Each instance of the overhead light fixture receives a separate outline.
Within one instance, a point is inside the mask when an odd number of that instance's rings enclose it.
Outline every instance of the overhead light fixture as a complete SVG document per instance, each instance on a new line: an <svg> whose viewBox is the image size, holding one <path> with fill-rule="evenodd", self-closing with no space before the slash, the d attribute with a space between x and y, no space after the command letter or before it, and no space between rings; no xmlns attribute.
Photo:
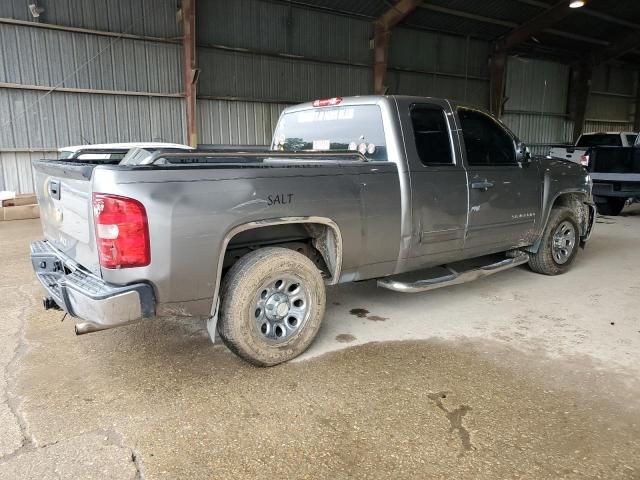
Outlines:
<svg viewBox="0 0 640 480"><path fill-rule="evenodd" d="M583 0L573 0L569 2L569 7L574 9L583 7L585 5L585 1Z"/></svg>

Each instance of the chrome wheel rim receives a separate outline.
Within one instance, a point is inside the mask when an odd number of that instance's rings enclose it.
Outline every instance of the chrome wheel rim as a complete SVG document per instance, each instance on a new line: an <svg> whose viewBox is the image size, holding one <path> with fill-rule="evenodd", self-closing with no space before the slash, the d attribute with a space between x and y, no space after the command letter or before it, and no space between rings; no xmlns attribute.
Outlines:
<svg viewBox="0 0 640 480"><path fill-rule="evenodd" d="M564 221L556 227L553 235L552 244L552 254L555 262L561 265L566 263L570 259L576 244L576 233L574 225L568 221Z"/></svg>
<svg viewBox="0 0 640 480"><path fill-rule="evenodd" d="M270 343L277 344L287 342L301 331L310 314L309 297L307 289L301 278L291 274L274 276L262 284L257 293L251 313L255 320L254 324L260 337Z"/></svg>

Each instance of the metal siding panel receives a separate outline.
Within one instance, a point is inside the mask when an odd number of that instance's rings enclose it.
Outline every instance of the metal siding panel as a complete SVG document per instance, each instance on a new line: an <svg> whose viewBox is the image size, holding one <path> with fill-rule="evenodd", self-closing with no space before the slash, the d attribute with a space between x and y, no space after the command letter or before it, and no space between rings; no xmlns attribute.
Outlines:
<svg viewBox="0 0 640 480"><path fill-rule="evenodd" d="M518 137L528 145L533 154L540 155L548 153L550 144L568 144L572 143L573 128L573 122L566 117L525 113L508 113L503 115L502 120Z"/></svg>
<svg viewBox="0 0 640 480"><path fill-rule="evenodd" d="M181 48L177 45L126 39L116 39L85 34L51 30L43 30L26 26L3 25L1 29L3 66L0 70L0 81L32 85L95 89L139 91L166 93L179 93L182 89L182 80L179 72L181 60Z"/></svg>
<svg viewBox="0 0 640 480"><path fill-rule="evenodd" d="M388 84L390 88L390 93L396 94L437 97L450 99L462 103L484 108L488 107L488 81L472 79L456 78L434 74L425 74L410 72L396 72L388 73Z"/></svg>
<svg viewBox="0 0 640 480"><path fill-rule="evenodd" d="M393 31L390 43L389 63L391 67L409 68L420 70L483 77L488 77L487 61L489 53L489 46L488 42L432 32L400 28ZM415 52L420 52L419 56Z"/></svg>
<svg viewBox="0 0 640 480"><path fill-rule="evenodd" d="M265 145L270 144L273 131L280 113L288 105L284 104L236 101L198 99L198 118L200 133L199 142L205 144L216 144L231 145L236 144Z"/></svg>
<svg viewBox="0 0 640 480"><path fill-rule="evenodd" d="M633 131L633 123L629 122L596 121L589 121L589 120L585 122L584 133L597 132L614 132Z"/></svg>
<svg viewBox="0 0 640 480"><path fill-rule="evenodd" d="M370 62L372 53L369 49L369 42L372 32L371 23L363 20L308 10L294 8L291 12L290 32L291 44L290 43L291 53L303 55L344 60L363 63Z"/></svg>
<svg viewBox="0 0 640 480"><path fill-rule="evenodd" d="M591 93L587 107L587 118L598 120L613 120L629 122L633 106L633 100L625 97L619 97L606 95L602 95Z"/></svg>
<svg viewBox="0 0 640 480"><path fill-rule="evenodd" d="M165 0L111 0L100 2L81 0L38 0L38 5L44 7L44 11L39 18L41 22L67 26L153 36L174 37L179 35L178 25L175 20L176 2ZM0 16L22 20L34 21L28 9L29 2L22 0L1 0L0 5Z"/></svg>
<svg viewBox="0 0 640 480"><path fill-rule="evenodd" d="M57 158L57 151L43 152L16 152L6 151L0 153L0 190L5 190L14 191L17 193L32 193L35 191L34 186L34 181L31 166L31 160L43 158Z"/></svg>
<svg viewBox="0 0 640 480"><path fill-rule="evenodd" d="M209 75L202 75L198 91L205 96L221 96L246 98L260 100L303 101L319 97L357 95L369 93L372 83L372 69L368 67L359 67L317 63L208 49L200 51L200 64L204 71L214 72Z"/></svg>
<svg viewBox="0 0 640 480"><path fill-rule="evenodd" d="M371 21L336 15L295 7L255 0L237 0L233 2L214 0L199 4L197 33L199 41L206 44L216 44L257 50L359 62L370 62L371 54L368 44L371 33ZM215 28L210 28L210 18L224 18L225 22L217 22Z"/></svg>
<svg viewBox="0 0 640 480"><path fill-rule="evenodd" d="M606 64L595 69L593 73L592 84L592 91L634 96L636 91L636 84L638 75L637 70Z"/></svg>
<svg viewBox="0 0 640 480"><path fill-rule="evenodd" d="M389 52L389 64L393 67L401 67L429 71L437 71L437 66L438 55L437 48L437 34L430 32L423 32L416 30L399 28L393 31L390 39ZM421 52L417 56L416 52Z"/></svg>
<svg viewBox="0 0 640 480"><path fill-rule="evenodd" d="M504 108L508 111L519 111L553 113L566 113L569 77L569 66L553 62L519 57L509 57L507 66L506 95L507 101Z"/></svg>
<svg viewBox="0 0 640 480"><path fill-rule="evenodd" d="M142 97L53 92L47 95L42 92L0 89L0 105L9 105L9 108L3 108L0 117L2 121L2 148L47 148L75 144L159 140L184 143L183 99L177 98Z"/></svg>

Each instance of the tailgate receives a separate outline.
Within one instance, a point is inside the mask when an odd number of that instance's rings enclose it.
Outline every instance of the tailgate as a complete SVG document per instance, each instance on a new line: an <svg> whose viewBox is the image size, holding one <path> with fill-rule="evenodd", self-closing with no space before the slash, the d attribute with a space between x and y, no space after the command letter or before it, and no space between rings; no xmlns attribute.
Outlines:
<svg viewBox="0 0 640 480"><path fill-rule="evenodd" d="M589 171L596 173L627 174L640 174L640 149L632 147L596 147L591 150Z"/></svg>
<svg viewBox="0 0 640 480"><path fill-rule="evenodd" d="M75 262L89 270L99 275L100 271L98 256L95 246L91 199L91 174L95 165L66 162L49 160L38 160L33 162L33 166L36 192L40 209L40 215L44 236L54 246Z"/></svg>
<svg viewBox="0 0 640 480"><path fill-rule="evenodd" d="M550 157L568 160L577 163L581 163L581 156L585 154L586 149L579 149L572 147L568 148L552 148L549 155Z"/></svg>

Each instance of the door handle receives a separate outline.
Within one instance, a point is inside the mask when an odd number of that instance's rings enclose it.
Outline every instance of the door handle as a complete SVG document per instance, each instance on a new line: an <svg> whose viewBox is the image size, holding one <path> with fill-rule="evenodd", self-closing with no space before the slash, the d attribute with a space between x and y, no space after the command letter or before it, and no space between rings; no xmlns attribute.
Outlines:
<svg viewBox="0 0 640 480"><path fill-rule="evenodd" d="M490 182L486 180L482 181L476 182L471 182L471 188L475 189L479 189L483 191L485 191L494 186L493 182Z"/></svg>

